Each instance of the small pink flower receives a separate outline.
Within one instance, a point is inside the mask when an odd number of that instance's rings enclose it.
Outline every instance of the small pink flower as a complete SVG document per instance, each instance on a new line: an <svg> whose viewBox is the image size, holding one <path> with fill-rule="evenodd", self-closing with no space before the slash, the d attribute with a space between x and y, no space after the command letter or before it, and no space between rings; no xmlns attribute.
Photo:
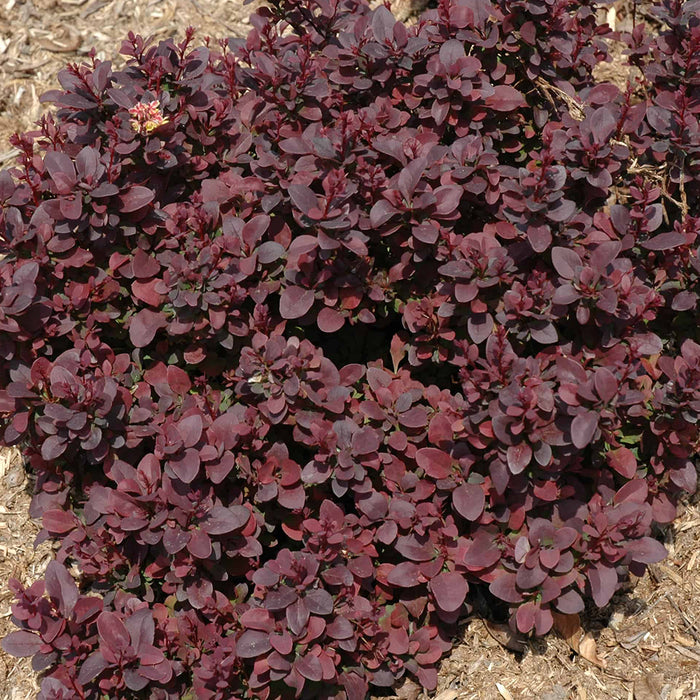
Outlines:
<svg viewBox="0 0 700 700"><path fill-rule="evenodd" d="M137 133L144 135L149 134L161 126L168 123L169 119L163 115L158 101L156 100L147 103L139 103L128 110L131 117L130 124L131 128Z"/></svg>

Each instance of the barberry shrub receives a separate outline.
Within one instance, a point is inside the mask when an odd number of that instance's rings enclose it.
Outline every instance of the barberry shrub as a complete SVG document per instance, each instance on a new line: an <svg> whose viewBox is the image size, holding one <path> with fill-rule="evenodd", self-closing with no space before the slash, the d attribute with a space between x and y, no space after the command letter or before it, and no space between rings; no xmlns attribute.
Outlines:
<svg viewBox="0 0 700 700"><path fill-rule="evenodd" d="M700 169L700 21L693 2L666 0L656 5L655 34L640 24L625 39L641 76L624 91L593 77L613 33L597 23L590 0L443 0L410 28L358 0L279 0L253 15L250 36L194 48L192 29L181 43L152 44L129 34L122 71L97 58L59 73L60 89L47 95L58 111L12 143L20 150L17 166L0 174L0 222L5 258L0 265L0 409L4 445L20 445L37 481L31 512L60 547L43 580L25 588L13 580L15 631L3 641L7 652L32 657L44 700L115 698L308 698L360 700L409 676L432 689L457 620L470 612L476 595L502 607L519 633L546 634L556 613L577 614L588 600L604 607L629 571L637 574L666 554L652 528L673 521L680 496L695 489L700 399L699 291Z"/></svg>

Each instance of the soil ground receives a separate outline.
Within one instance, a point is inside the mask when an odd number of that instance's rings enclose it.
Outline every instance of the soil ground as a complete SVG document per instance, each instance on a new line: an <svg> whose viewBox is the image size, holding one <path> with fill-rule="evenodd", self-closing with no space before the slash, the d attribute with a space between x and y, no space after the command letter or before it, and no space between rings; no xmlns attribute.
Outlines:
<svg viewBox="0 0 700 700"><path fill-rule="evenodd" d="M582 615L582 628L588 635L580 643L577 629L569 641L579 648L579 655L565 639L552 633L544 640L526 641L517 652L507 648L508 638L502 627L474 617L462 623L454 651L442 664L438 690L434 697L440 700L700 700L700 500L696 497L682 506L679 519L664 533L670 558L652 567L644 577L630 583L606 609ZM13 132L31 129L45 109L38 99L44 91L57 87L56 74L67 62L81 62L94 45L100 58L116 59L120 43L129 30L158 38L181 37L187 24L197 27L199 38L246 34L251 6L241 6L241 0L0 0L0 168L8 166L15 155L7 139ZM35 549L33 543L40 527L27 515L32 485L15 450L0 451L0 638L12 630L10 607L13 599L6 582L12 576L27 585L41 576L53 553L48 542ZM39 688L29 660L19 660L0 652L0 700L23 700L33 698ZM618 45L613 47L615 62L602 67L600 77L623 85L628 74ZM397 0L392 6L399 19L410 20L424 0ZM398 700L416 700L429 697L413 684L407 682L394 697ZM610 23L629 24L631 14L622 1L614 4Z"/></svg>

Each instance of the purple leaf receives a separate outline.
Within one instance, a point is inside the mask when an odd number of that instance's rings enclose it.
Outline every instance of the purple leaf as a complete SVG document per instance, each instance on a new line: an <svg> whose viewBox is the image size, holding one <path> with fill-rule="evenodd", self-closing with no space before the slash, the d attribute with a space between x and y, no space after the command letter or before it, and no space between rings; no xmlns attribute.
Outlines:
<svg viewBox="0 0 700 700"><path fill-rule="evenodd" d="M295 637L301 636L310 618L310 611L304 599L300 598L286 608L285 615L288 628Z"/></svg>
<svg viewBox="0 0 700 700"><path fill-rule="evenodd" d="M515 445L509 446L507 450L507 464L512 474L519 474L530 464L533 454L532 449L526 442L522 442Z"/></svg>
<svg viewBox="0 0 700 700"><path fill-rule="evenodd" d="M551 252L552 263L559 274L562 278L569 280L573 279L577 271L582 265L581 260L576 252L568 248L554 247Z"/></svg>
<svg viewBox="0 0 700 700"><path fill-rule="evenodd" d="M323 677L323 671L321 663L317 657L310 654L307 654L295 660L294 667L300 675L311 681L321 681Z"/></svg>
<svg viewBox="0 0 700 700"><path fill-rule="evenodd" d="M345 320L344 316L336 310L329 307L324 307L319 313L317 317L317 324L319 329L325 333L333 333L339 330L344 326Z"/></svg>
<svg viewBox="0 0 700 700"><path fill-rule="evenodd" d="M82 664L78 676L78 680L80 683L85 685L91 682L105 670L111 666L100 652L99 650L89 655Z"/></svg>
<svg viewBox="0 0 700 700"><path fill-rule="evenodd" d="M317 196L308 186L300 184L291 184L288 190L291 200L295 207L308 216L309 212L313 209L317 207Z"/></svg>
<svg viewBox="0 0 700 700"><path fill-rule="evenodd" d="M167 321L162 313L152 311L148 309L142 309L131 318L129 328L129 334L131 341L135 347L140 348L146 347L153 339L157 331L167 325Z"/></svg>
<svg viewBox="0 0 700 700"><path fill-rule="evenodd" d="M299 318L303 316L310 310L314 303L315 298L314 291L296 286L289 286L284 289L280 297L279 306L280 314L282 318L290 320Z"/></svg>
<svg viewBox="0 0 700 700"><path fill-rule="evenodd" d="M587 576L590 584L592 596L595 603L599 608L604 607L610 601L616 590L618 582L618 576L615 569L601 565L589 569Z"/></svg>
<svg viewBox="0 0 700 700"><path fill-rule="evenodd" d="M456 488L452 494L454 510L467 520L474 521L478 519L483 512L485 504L485 495L483 489L479 484L473 483L465 483Z"/></svg>
<svg viewBox="0 0 700 700"><path fill-rule="evenodd" d="M451 474L453 461L450 455L436 448L427 447L419 449L416 453L416 463L427 475L435 479L442 479L446 478Z"/></svg>
<svg viewBox="0 0 700 700"><path fill-rule="evenodd" d="M515 110L526 105L524 97L520 92L511 86L503 85L494 86L494 93L485 99L485 105L491 109L498 111L505 112Z"/></svg>
<svg viewBox="0 0 700 700"><path fill-rule="evenodd" d="M686 243L686 237L678 231L671 231L662 233L648 240L641 243L642 247L648 250L657 251L662 251L669 250Z"/></svg>
<svg viewBox="0 0 700 700"><path fill-rule="evenodd" d="M65 567L56 561L53 561L48 564L45 575L45 589L50 598L58 602L58 607L61 613L67 618L71 616L79 596L77 585Z"/></svg>
<svg viewBox="0 0 700 700"><path fill-rule="evenodd" d="M192 447L198 443L202 434L203 426L202 419L200 414L194 414L181 420L177 425L178 432L182 438L184 446L187 448Z"/></svg>
<svg viewBox="0 0 700 700"><path fill-rule="evenodd" d="M42 641L39 636L30 632L22 630L12 632L3 638L1 644L4 651L9 654L16 657L28 657L38 653L42 645Z"/></svg>
<svg viewBox="0 0 700 700"><path fill-rule="evenodd" d="M650 537L643 537L638 540L632 540L627 543L627 551L632 561L648 564L656 563L662 561L669 554L662 543Z"/></svg>
<svg viewBox="0 0 700 700"><path fill-rule="evenodd" d="M220 535L229 533L242 528L246 525L251 516L251 512L244 506L240 505L234 505L228 508L221 506L214 506L209 512L205 519L201 521L201 528L210 535Z"/></svg>
<svg viewBox="0 0 700 700"><path fill-rule="evenodd" d="M416 188L421 178L427 164L425 158L417 158L409 163L399 174L398 179L398 188L406 202L411 201Z"/></svg>
<svg viewBox="0 0 700 700"><path fill-rule="evenodd" d="M236 642L236 654L241 658L245 659L254 658L268 652L272 647L270 640L270 634L266 632L251 629L243 632Z"/></svg>
<svg viewBox="0 0 700 700"><path fill-rule="evenodd" d="M419 584L420 567L416 564L411 562L402 562L394 567L389 573L387 580L390 584L400 587L408 588Z"/></svg>
<svg viewBox="0 0 700 700"><path fill-rule="evenodd" d="M49 509L44 512L42 518L42 523L44 527L49 533L63 535L75 529L76 525L76 521L75 517L71 512L57 509Z"/></svg>
<svg viewBox="0 0 700 700"><path fill-rule="evenodd" d="M130 646L130 636L127 629L119 615L113 612L103 611L97 619L97 627L101 640L111 652L115 653L121 650L127 650Z"/></svg>
<svg viewBox="0 0 700 700"><path fill-rule="evenodd" d="M316 615L327 615L332 613L334 605L333 598L328 591L319 588L307 592L304 599L310 612Z"/></svg>
<svg viewBox="0 0 700 700"><path fill-rule="evenodd" d="M197 476L199 472L201 463L199 453L196 448L188 448L169 460L168 465L177 478L187 484L191 483Z"/></svg>
<svg viewBox="0 0 700 700"><path fill-rule="evenodd" d="M155 192L145 186L135 185L120 194L118 198L119 202L119 210L123 213L130 213L140 209L152 202L155 197Z"/></svg>
<svg viewBox="0 0 700 700"><path fill-rule="evenodd" d="M439 574L430 581L429 586L439 609L445 612L454 612L460 609L464 602L468 591L468 585L466 580L461 574L454 572L444 572Z"/></svg>
<svg viewBox="0 0 700 700"><path fill-rule="evenodd" d="M573 445L579 449L585 448L593 439L598 427L599 415L592 411L585 411L577 415L573 420L571 426L571 434Z"/></svg>

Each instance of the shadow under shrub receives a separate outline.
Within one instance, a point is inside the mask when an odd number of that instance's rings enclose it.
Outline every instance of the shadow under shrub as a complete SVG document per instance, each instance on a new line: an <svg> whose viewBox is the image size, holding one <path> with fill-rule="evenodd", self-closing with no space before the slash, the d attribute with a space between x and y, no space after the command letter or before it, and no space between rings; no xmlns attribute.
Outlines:
<svg viewBox="0 0 700 700"><path fill-rule="evenodd" d="M14 581L16 630L2 644L43 672L41 698L363 698L374 688L391 687L407 674L433 689L456 622L471 610L470 585L507 604L513 629L542 635L552 627L552 612L577 613L587 598L604 607L626 576L665 556L652 527L673 521L680 496L695 489L700 377L698 254L700 163L700 23L693 3L668 0L654 7L663 31L651 37L641 24L626 39L644 78L623 92L592 77L612 32L596 25L594 3L563 0L445 0L409 28L355 0L285 0L253 16L250 36L194 48L191 29L182 43L151 44L131 34L122 47L127 67L116 72L109 61L69 66L58 76L62 89L46 95L58 112L12 142L21 151L17 166L0 174L0 224L5 258L0 264L0 409L3 445L19 445L38 478L31 514L43 519L42 537L61 541L56 560L29 589Z"/></svg>

